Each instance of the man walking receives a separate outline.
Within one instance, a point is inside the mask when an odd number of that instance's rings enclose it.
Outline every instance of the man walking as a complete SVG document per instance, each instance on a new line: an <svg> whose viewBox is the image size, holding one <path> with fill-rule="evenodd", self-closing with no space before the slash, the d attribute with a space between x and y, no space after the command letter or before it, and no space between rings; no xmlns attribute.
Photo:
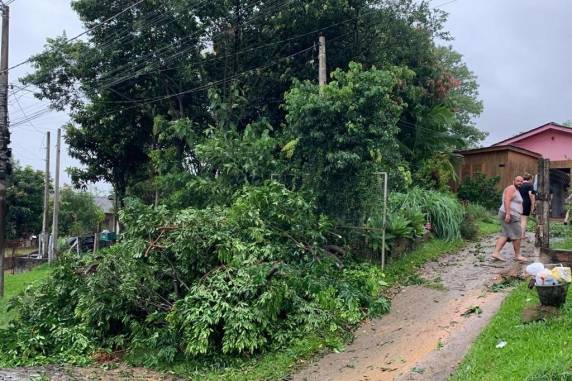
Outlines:
<svg viewBox="0 0 572 381"><path fill-rule="evenodd" d="M493 260L506 261L500 254L502 249L507 242L512 242L515 254L515 260L525 262L528 260L520 254L520 250L522 233L520 222L523 211L523 199L518 189L523 184L523 179L520 175L514 178L513 184L504 189L502 199L502 203L498 214L501 224L502 231L500 236L497 240L492 256Z"/></svg>

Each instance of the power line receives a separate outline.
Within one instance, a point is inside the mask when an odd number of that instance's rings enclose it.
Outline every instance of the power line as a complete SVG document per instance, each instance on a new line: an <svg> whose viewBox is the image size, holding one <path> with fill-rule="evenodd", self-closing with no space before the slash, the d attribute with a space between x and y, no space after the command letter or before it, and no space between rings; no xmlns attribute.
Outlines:
<svg viewBox="0 0 572 381"><path fill-rule="evenodd" d="M145 0L138 0L137 2L126 8L122 10L116 14L110 17L93 27L71 38L66 40L66 44L73 41L76 40L82 36L95 30L111 21L119 16L124 13L130 10ZM0 74L7 72L23 65L31 61L32 57L27 59L0 72ZM11 0L12 2L16 0Z"/></svg>
<svg viewBox="0 0 572 381"><path fill-rule="evenodd" d="M27 117L26 113L25 112L22 107L21 102L20 104L19 98L16 97L15 99L17 103L17 104L21 111L24 116ZM29 125L36 131L41 133L41 131L37 129L35 125L33 124L31 120L30 120L26 123Z"/></svg>
<svg viewBox="0 0 572 381"><path fill-rule="evenodd" d="M455 2L459 0L450 0L445 2L444 2L436 5L434 8L438 8Z"/></svg>
<svg viewBox="0 0 572 381"><path fill-rule="evenodd" d="M286 42L291 41L338 26L357 19L354 16L346 19L315 30L282 40L262 45L256 47L246 48L229 54L224 56L188 62L183 65L159 70L155 70L151 69L153 73L159 73L163 71L170 70L194 64L202 64L211 61L220 60L238 54L242 54L246 52L255 51L262 48L275 45ZM139 72L123 77L112 79L108 84L104 84L95 88L104 89L111 89L111 86L115 86L125 81L136 77L145 73ZM275 0L272 5L281 4L273 8L268 8L263 12L257 14L244 22L247 23L267 14L274 12L288 4L291 0L287 0L280 4L280 0ZM163 64L169 61L170 57L160 57L155 54L169 48L173 43L168 46L164 47L159 50L148 53L144 58L154 54L157 59L161 59ZM45 110L41 110L31 115L32 119L39 117L51 111L47 107ZM136 103L141 100L130 100L126 101L107 102L107 103L120 104ZM14 122L14 124L20 124L25 123L30 119L27 118ZM370 9L359 16L363 16L376 11L376 9ZM183 40L189 39L198 33L196 33L183 37ZM137 66L143 66L148 59L138 64ZM220 32L210 37L213 38L217 35L225 32ZM120 71L121 67L112 72ZM147 68L146 72L149 72L149 68ZM180 55L179 51L176 55ZM124 66L130 65L126 63Z"/></svg>

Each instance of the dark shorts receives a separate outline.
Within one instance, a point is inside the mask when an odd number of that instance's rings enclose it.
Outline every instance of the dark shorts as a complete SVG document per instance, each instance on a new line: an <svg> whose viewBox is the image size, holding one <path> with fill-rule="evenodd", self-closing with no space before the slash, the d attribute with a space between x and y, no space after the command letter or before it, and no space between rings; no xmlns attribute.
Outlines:
<svg viewBox="0 0 572 381"><path fill-rule="evenodd" d="M523 204L523 211L522 215L526 216L530 216L531 212L531 205L529 205Z"/></svg>

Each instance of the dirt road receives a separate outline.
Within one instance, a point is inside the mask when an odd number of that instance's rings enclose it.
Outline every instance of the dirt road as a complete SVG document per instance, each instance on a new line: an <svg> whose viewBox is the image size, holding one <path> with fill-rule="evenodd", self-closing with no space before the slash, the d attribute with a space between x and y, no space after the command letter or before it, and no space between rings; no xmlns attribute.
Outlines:
<svg viewBox="0 0 572 381"><path fill-rule="evenodd" d="M512 246L505 248L503 255L509 260L506 264L492 263L487 260L494 245L494 237L489 237L470 245L459 253L444 256L439 261L427 264L421 271L421 277L427 281L425 285L407 286L394 297L390 313L380 318L365 323L356 334L355 340L341 353L329 354L291 378L296 381L375 381L398 380L446 380L467 352L471 344L497 311L507 293L499 286L494 287L499 292L493 292L490 288L504 277L521 274L523 265L512 261L513 254ZM523 255L537 259L532 243L523 242Z"/></svg>

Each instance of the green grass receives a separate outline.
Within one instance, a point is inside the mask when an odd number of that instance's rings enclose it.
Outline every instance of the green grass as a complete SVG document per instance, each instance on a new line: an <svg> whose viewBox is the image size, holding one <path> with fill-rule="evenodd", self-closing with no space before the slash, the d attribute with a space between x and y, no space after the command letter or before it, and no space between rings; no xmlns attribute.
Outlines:
<svg viewBox="0 0 572 381"><path fill-rule="evenodd" d="M565 225L561 223L551 222L550 225L550 236L551 240L550 247L554 249L572 250L572 227L569 225Z"/></svg>
<svg viewBox="0 0 572 381"><path fill-rule="evenodd" d="M4 328L10 320L14 318L16 312L14 311L7 312L6 307L8 300L12 297L23 291L26 287L34 282L46 278L50 271L49 265L41 265L28 272L13 275L9 274L5 274L5 294L4 298L0 298L0 328Z"/></svg>
<svg viewBox="0 0 572 381"><path fill-rule="evenodd" d="M491 219L487 221L478 221L477 224L479 231L480 235L489 235L497 233L500 231L500 223L495 219Z"/></svg>
<svg viewBox="0 0 572 381"><path fill-rule="evenodd" d="M528 289L522 282L508 297L497 314L485 330L481 334L460 366L450 381L485 380L489 381L522 380L534 381L547 380L572 380L572 337L569 333L572 328L572 287L569 292L568 302L562 310L560 315L547 321L525 324L521 323L521 313L526 306L535 305L539 303L536 291ZM507 345L501 349L495 347L502 340L506 341Z"/></svg>

